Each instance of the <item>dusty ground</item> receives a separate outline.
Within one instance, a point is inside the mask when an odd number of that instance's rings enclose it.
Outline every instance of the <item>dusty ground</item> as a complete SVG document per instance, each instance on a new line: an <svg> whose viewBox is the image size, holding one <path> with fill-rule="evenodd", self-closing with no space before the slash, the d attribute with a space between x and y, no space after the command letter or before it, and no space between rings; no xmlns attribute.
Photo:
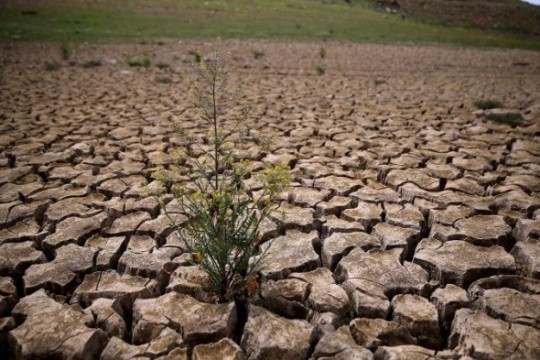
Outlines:
<svg viewBox="0 0 540 360"><path fill-rule="evenodd" d="M179 57L191 50L207 51L201 43L165 41L163 45L120 46L84 44L75 48L69 64L54 45L28 44L1 45L0 122L0 348L16 359L45 357L122 359L139 358L249 359L414 359L439 358L540 359L540 145L540 53L506 50L483 50L422 46L234 41L224 43L236 58L235 74L244 82L244 100L257 105L249 135L274 134L270 154L257 155L256 148L238 149L239 154L261 162L290 163L296 181L284 198L285 217L265 226L266 237L276 239L262 267L260 293L253 298L246 323L238 319L234 304L204 304L204 275L190 265L154 199L146 196L141 184L149 180L163 149L166 153L174 142L164 120L182 119L197 128L198 122L188 100L187 66ZM473 102L494 99L522 114L526 122L516 127L485 120ZM170 68L128 68L125 59L149 52L153 64L168 63ZM98 59L104 65L85 69L80 65ZM254 49L265 55L255 60Z"/></svg>

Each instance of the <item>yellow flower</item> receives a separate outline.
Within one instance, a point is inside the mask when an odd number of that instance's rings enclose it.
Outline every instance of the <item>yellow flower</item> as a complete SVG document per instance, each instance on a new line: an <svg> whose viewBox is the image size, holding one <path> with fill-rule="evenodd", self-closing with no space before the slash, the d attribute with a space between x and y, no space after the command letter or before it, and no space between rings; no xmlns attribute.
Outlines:
<svg viewBox="0 0 540 360"><path fill-rule="evenodd" d="M247 281L246 285L246 289L249 296L250 296L259 288L259 284L255 277L250 277Z"/></svg>
<svg viewBox="0 0 540 360"><path fill-rule="evenodd" d="M194 261L198 263L202 261L204 257L203 256L202 252L198 251L200 252L197 252L197 253L193 255Z"/></svg>

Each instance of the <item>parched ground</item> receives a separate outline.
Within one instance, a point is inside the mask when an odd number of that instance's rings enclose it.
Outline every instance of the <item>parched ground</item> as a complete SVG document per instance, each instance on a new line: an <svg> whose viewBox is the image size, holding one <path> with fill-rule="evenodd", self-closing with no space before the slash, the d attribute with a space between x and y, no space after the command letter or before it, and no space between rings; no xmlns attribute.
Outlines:
<svg viewBox="0 0 540 360"><path fill-rule="evenodd" d="M259 164L285 162L291 166L295 181L283 198L284 219L277 215L264 225L264 239L275 239L260 269L260 287L244 321L233 304L205 304L205 275L191 265L155 199L148 196L142 182L153 184L152 171L176 142L165 122L177 118L202 135L206 133L189 102L189 67L180 57L192 50L208 53L204 43L166 40L162 45L78 45L69 61L61 60L59 46L38 44L0 45L1 77L0 92L0 350L16 359L46 358L159 359L401 359L540 359L540 53L512 50L483 50L429 46L394 46L321 42L225 41L236 61L234 75L243 82L244 103L256 105L247 134L256 140L272 135L269 152L260 152L256 146L237 148L238 154ZM501 113L520 113L524 120L517 126L491 121L474 104L477 100L498 100L505 106ZM128 67L125 60L148 53L153 63L149 69ZM103 65L89 68L91 59ZM255 180L247 183L257 191ZM159 70L157 63L170 65Z"/></svg>

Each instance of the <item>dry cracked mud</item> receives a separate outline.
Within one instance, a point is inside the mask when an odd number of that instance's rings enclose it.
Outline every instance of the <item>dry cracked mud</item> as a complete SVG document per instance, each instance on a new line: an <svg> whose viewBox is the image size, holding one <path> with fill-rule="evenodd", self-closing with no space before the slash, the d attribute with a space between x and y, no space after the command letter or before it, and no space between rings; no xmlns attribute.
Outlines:
<svg viewBox="0 0 540 360"><path fill-rule="evenodd" d="M260 287L244 314L233 303L217 304L206 302L207 277L189 260L158 204L143 187L144 182L157 187L151 173L176 144L166 121L177 118L204 138L206 134L189 99L189 67L180 57L192 51L208 51L203 42L166 40L162 45L77 45L69 62L61 60L56 44L2 44L0 50L0 349L3 358L126 359L540 359L540 53L512 50L357 44L324 42L228 41L223 45L235 55L234 74L243 81L243 102L255 106L246 134L260 145L237 145L237 157L252 159L259 170L265 162L291 165L294 182L283 197L284 216L274 216L263 224L263 240L275 240L260 268ZM522 114L523 123L514 125L490 121L473 104L479 100L498 100L506 106L501 112ZM149 69L127 67L126 59L148 52L153 64ZM263 136L272 138L268 149L261 149ZM101 61L101 67L83 67L91 60ZM257 192L257 181L248 180L248 187ZM323 65L327 73L319 75L316 68ZM327 57L319 57L323 46Z"/></svg>

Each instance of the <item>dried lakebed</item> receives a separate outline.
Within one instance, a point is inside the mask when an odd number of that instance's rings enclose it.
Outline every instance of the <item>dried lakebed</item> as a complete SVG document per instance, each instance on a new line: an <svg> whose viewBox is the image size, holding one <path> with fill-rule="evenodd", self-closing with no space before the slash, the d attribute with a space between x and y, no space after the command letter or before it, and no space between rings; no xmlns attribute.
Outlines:
<svg viewBox="0 0 540 360"><path fill-rule="evenodd" d="M437 47L255 41L224 42L236 57L235 74L243 80L244 101L256 105L247 135L257 140L273 135L268 151L253 145L237 146L238 157L252 159L258 169L266 162L290 164L295 181L283 198L284 218L277 214L264 224L263 239L275 239L260 269L260 288L251 301L245 321L232 303L216 304L205 302L206 276L191 264L158 204L141 185L146 181L153 185L152 172L175 143L165 120L181 119L202 137L206 134L189 102L187 68L178 56L193 50L204 52L203 43L166 41L164 45L82 45L75 47L70 62L61 60L58 46L38 44L1 45L0 120L0 352L15 359L53 358L78 359L413 359L540 359L540 52L485 50ZM500 100L508 113L520 112L524 120L518 127L491 121L473 105L478 100ZM128 68L126 59L146 53L162 68ZM101 67L81 67L91 60L100 60ZM246 184L257 192L257 183L252 177Z"/></svg>

